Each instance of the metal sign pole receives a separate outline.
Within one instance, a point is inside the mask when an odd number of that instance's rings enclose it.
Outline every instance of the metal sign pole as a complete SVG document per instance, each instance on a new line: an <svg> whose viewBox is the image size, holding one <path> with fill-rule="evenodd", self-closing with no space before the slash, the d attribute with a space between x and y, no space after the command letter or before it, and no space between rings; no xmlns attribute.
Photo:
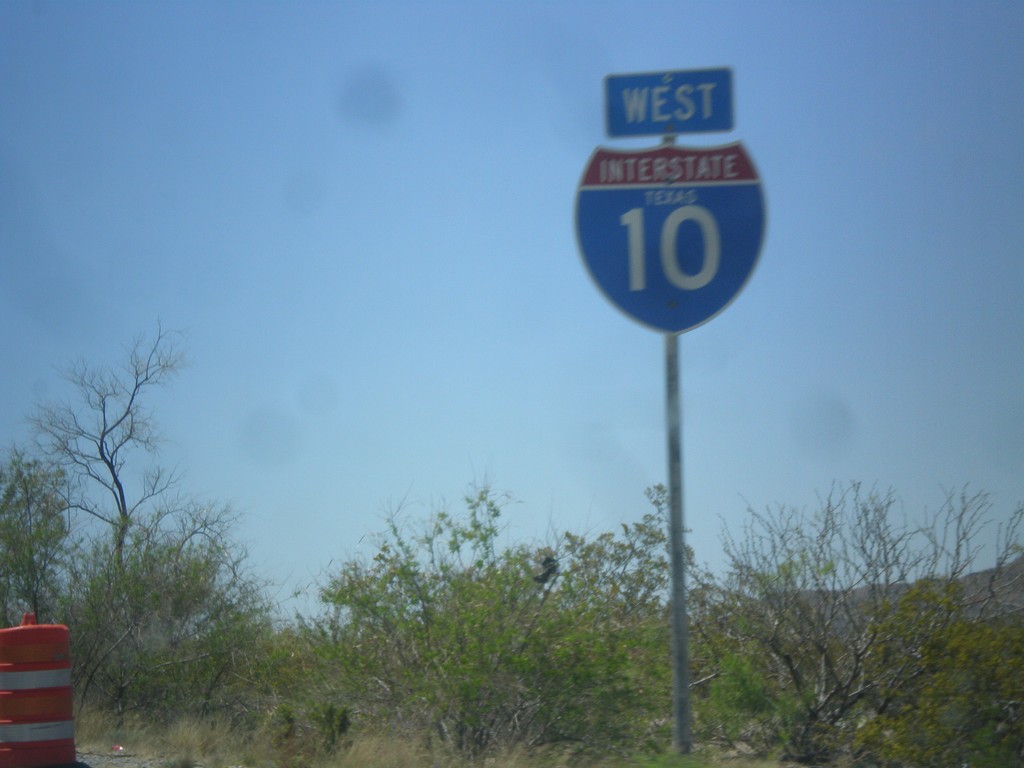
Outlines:
<svg viewBox="0 0 1024 768"><path fill-rule="evenodd" d="M683 506L681 434L681 400L679 383L678 334L665 334L666 391L666 408L668 440L668 465L670 506L670 518L669 523L671 560L672 602L671 616L673 672L674 744L676 751L682 754L690 753L692 746L691 723L687 601L685 567L685 540Z"/></svg>
<svg viewBox="0 0 1024 768"><path fill-rule="evenodd" d="M692 750L692 740L682 474L678 334L700 326L722 312L746 285L759 259L764 232L765 205L759 176L750 156L738 141L718 147L675 147L675 134L733 129L732 71L726 68L611 75L605 78L606 133L611 137L663 136L662 145L640 150L597 147L586 165L576 195L575 226L580 254L592 279L609 300L632 319L665 334L670 534L672 598L671 621L673 676L674 748L684 755Z"/></svg>

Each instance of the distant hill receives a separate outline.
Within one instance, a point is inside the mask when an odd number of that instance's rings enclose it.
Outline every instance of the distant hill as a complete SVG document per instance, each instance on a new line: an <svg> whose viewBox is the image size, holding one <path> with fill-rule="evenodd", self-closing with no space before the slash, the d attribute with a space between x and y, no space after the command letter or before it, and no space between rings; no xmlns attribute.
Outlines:
<svg viewBox="0 0 1024 768"><path fill-rule="evenodd" d="M991 568L965 574L956 581L962 587L967 619L993 619L1024 615L1024 554L1000 568ZM812 611L824 611L831 616L830 623L837 634L844 635L852 624L858 626L872 613L871 606L884 599L897 600L911 588L912 584L901 582L883 585L868 585L849 590L827 591L807 590L800 593L801 602Z"/></svg>
<svg viewBox="0 0 1024 768"><path fill-rule="evenodd" d="M1024 614L1024 554L1000 569L995 568L974 572L964 576L959 580L964 589L964 593L970 603L979 611L984 603L994 601L995 605L986 612L990 616L1003 616L1017 614Z"/></svg>

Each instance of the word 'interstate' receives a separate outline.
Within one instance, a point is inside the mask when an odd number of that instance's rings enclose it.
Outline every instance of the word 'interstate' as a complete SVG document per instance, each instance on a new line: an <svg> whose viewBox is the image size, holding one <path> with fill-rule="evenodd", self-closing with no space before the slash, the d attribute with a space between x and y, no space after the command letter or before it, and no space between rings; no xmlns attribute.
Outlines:
<svg viewBox="0 0 1024 768"><path fill-rule="evenodd" d="M611 75L605 78L606 122L606 134L611 137L672 134L679 133L726 131L733 129L732 88L732 72L727 68L706 70L696 70L627 75Z"/></svg>

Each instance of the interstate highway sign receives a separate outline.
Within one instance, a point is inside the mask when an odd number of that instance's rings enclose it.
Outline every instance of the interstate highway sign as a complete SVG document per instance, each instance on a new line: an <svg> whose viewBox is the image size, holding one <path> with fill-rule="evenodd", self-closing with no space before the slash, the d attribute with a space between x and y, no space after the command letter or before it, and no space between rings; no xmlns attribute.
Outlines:
<svg viewBox="0 0 1024 768"><path fill-rule="evenodd" d="M752 274L760 253L765 221L765 208L759 176L744 148L736 143L717 147L689 148L668 144L646 150L597 149L588 162L577 192L575 223L579 248L588 272L608 299L633 319L658 331L678 333L693 329L717 315L738 295Z"/></svg>
<svg viewBox="0 0 1024 768"><path fill-rule="evenodd" d="M610 75L605 78L606 132L609 137L660 135L694 132L730 131L733 126L732 71L728 68L674 71L623 75Z"/></svg>

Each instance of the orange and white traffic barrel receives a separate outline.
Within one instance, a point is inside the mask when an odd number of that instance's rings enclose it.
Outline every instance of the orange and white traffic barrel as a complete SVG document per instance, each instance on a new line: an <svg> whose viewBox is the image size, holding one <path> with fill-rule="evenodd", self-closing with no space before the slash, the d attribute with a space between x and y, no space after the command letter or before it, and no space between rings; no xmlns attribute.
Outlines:
<svg viewBox="0 0 1024 768"><path fill-rule="evenodd" d="M0 630L0 768L38 768L73 764L76 759L73 722L69 631L65 625L36 625L34 614L26 614L21 626Z"/></svg>

